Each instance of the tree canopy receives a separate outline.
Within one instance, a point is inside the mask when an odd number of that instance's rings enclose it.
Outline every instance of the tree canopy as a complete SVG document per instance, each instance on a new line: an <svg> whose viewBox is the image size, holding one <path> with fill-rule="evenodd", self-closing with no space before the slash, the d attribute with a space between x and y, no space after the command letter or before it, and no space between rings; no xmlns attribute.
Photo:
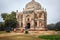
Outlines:
<svg viewBox="0 0 60 40"><path fill-rule="evenodd" d="M57 22L55 26L55 28L56 30L60 30L60 22Z"/></svg>
<svg viewBox="0 0 60 40"><path fill-rule="evenodd" d="M6 28L16 28L17 23L16 16L16 12L12 11L11 14L6 13L2 13L1 15L4 21L5 27Z"/></svg>

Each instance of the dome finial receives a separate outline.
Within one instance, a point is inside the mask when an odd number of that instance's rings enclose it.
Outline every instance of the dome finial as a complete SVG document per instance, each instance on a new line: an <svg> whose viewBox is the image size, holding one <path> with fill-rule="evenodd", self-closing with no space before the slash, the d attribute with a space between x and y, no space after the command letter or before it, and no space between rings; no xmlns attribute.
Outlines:
<svg viewBox="0 0 60 40"><path fill-rule="evenodd" d="M31 0L34 1L36 0Z"/></svg>

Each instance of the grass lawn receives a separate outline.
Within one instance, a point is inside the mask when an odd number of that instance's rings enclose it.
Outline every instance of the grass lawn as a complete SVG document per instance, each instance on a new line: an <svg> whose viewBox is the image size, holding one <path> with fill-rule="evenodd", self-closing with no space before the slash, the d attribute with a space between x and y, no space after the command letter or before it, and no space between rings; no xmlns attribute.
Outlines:
<svg viewBox="0 0 60 40"><path fill-rule="evenodd" d="M37 37L48 40L60 40L60 35L42 35Z"/></svg>

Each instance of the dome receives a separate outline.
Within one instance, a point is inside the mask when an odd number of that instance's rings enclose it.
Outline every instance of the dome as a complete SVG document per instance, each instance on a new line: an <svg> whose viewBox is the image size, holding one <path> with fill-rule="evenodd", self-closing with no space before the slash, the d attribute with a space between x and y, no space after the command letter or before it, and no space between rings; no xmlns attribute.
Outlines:
<svg viewBox="0 0 60 40"><path fill-rule="evenodd" d="M32 2L27 3L26 7L24 8L29 9L41 9L41 5L37 2L34 0L30 1Z"/></svg>

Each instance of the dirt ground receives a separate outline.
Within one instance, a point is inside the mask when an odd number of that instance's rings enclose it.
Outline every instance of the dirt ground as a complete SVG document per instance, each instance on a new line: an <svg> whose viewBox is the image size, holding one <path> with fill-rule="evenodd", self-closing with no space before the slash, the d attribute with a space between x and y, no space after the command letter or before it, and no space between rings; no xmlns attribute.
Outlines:
<svg viewBox="0 0 60 40"><path fill-rule="evenodd" d="M22 33L18 32L14 32L2 34L0 34L0 40L44 40L37 37L40 35L60 35L60 31L55 32L57 31L29 31L29 34L25 34L24 32Z"/></svg>
<svg viewBox="0 0 60 40"><path fill-rule="evenodd" d="M34 36L43 35L60 35L60 31L29 31L29 35L36 35ZM16 32L12 32L10 33L0 34L0 37L7 36L19 35L24 35L26 33L22 32L24 33Z"/></svg>
<svg viewBox="0 0 60 40"><path fill-rule="evenodd" d="M20 33L16 33L12 32L12 33L0 34L0 40L44 40L42 39L41 39L37 37L35 36L37 35L28 34Z"/></svg>

